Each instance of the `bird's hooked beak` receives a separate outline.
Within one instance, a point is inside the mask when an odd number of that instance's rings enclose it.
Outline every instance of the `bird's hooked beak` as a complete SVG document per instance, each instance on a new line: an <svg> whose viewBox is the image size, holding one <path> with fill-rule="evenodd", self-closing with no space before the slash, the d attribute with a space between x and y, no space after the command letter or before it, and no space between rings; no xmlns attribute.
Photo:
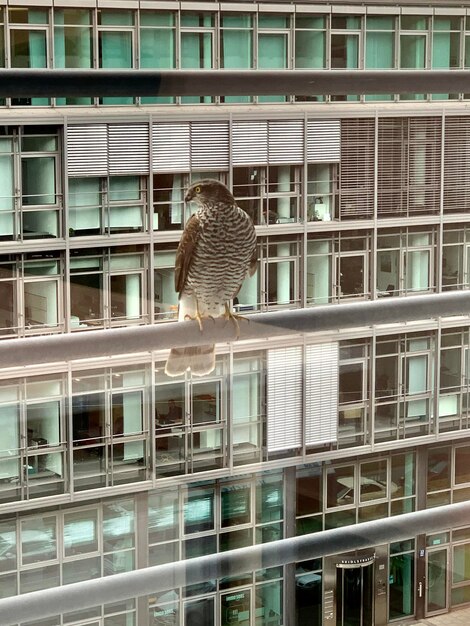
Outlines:
<svg viewBox="0 0 470 626"><path fill-rule="evenodd" d="M186 194L184 199L186 203L188 203L193 199L194 195L193 190L190 189Z"/></svg>

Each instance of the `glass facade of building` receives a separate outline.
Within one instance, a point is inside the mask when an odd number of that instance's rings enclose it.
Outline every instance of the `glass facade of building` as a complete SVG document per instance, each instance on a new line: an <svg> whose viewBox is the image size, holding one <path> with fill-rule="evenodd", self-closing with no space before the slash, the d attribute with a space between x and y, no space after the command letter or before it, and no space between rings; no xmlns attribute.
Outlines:
<svg viewBox="0 0 470 626"><path fill-rule="evenodd" d="M469 317L424 319L331 333L236 342L217 346L216 369L206 377L164 375L165 350L0 370L0 597L4 597L383 518L470 498L470 396ZM93 342L93 330L176 322L178 299L174 284L175 255L181 233L195 209L183 201L189 184L208 176L226 183L257 226L258 271L244 282L233 308L240 314L469 289L470 283L470 123L465 94L285 95L275 96L7 99L0 101L0 339L76 332ZM105 3L37 0L24 5L6 2L0 9L0 65L9 68L286 69L462 69L470 67L470 9L441 2L426 6L264 4L125 2L109 9ZM277 626L384 624L414 617L430 617L470 603L470 527L464 525L427 536L412 528L407 539L367 550L269 568L253 561L249 572L29 623L21 626Z"/></svg>

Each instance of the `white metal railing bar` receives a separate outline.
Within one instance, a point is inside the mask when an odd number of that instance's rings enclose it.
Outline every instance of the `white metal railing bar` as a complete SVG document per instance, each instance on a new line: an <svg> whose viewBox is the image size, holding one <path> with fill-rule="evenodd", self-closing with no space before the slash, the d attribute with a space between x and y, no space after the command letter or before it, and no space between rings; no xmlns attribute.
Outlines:
<svg viewBox="0 0 470 626"><path fill-rule="evenodd" d="M203 582L212 579L244 573L251 571L375 546L380 544L407 539L419 533L429 533L448 528L468 525L470 521L470 501L401 515L303 536L280 540L269 543L147 568L102 578L29 593L0 600L0 624L7 626L30 620L35 620L99 605L169 590L182 586Z"/></svg>
<svg viewBox="0 0 470 626"><path fill-rule="evenodd" d="M0 97L35 97L126 96L181 96L188 95L211 96L291 94L301 96L322 95L418 93L468 93L470 89L470 70L464 70L223 70L149 70L57 69L0 69Z"/></svg>
<svg viewBox="0 0 470 626"><path fill-rule="evenodd" d="M222 319L204 321L204 330L201 334L197 323L193 321L164 323L93 331L30 337L19 339L6 339L0 342L0 368L8 368L39 364L144 352L176 347L236 341L235 326ZM265 338L289 334L316 333L322 331L345 329L408 321L432 319L460 315L470 315L470 291L454 292L396 298L384 298L374 301L351 302L337 305L324 305L300 310L287 310L247 315L247 321L240 320L240 339L244 340Z"/></svg>

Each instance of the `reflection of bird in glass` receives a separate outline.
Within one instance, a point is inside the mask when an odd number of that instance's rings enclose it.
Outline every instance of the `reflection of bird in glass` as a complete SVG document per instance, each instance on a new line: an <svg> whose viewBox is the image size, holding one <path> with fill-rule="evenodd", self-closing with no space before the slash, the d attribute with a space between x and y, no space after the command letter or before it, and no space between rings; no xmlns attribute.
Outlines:
<svg viewBox="0 0 470 626"><path fill-rule="evenodd" d="M179 298L179 321L196 318L202 332L202 318L222 316L233 321L238 330L237 317L230 311L230 302L239 291L245 277L255 273L257 261L256 248L256 235L252 219L236 203L228 188L217 180L205 179L192 184L185 197L186 202L193 200L199 205L199 209L187 222L177 251L175 269L175 283ZM200 376L211 372L215 366L214 345L172 349L165 368L166 373L171 376L181 375L189 367L193 374Z"/></svg>

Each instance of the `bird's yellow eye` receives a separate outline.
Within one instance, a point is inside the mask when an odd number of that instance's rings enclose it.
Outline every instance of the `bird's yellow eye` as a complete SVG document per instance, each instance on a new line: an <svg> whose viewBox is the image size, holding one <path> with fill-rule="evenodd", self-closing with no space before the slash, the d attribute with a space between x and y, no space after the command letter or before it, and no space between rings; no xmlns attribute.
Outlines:
<svg viewBox="0 0 470 626"><path fill-rule="evenodd" d="M200 185L199 187L198 185L195 189L196 194L197 193L200 193L201 189Z"/></svg>

